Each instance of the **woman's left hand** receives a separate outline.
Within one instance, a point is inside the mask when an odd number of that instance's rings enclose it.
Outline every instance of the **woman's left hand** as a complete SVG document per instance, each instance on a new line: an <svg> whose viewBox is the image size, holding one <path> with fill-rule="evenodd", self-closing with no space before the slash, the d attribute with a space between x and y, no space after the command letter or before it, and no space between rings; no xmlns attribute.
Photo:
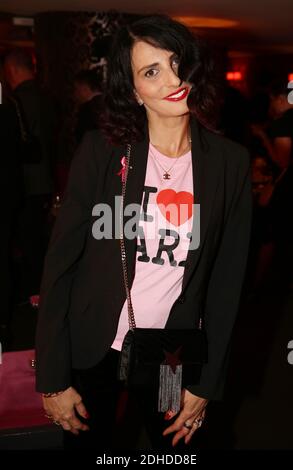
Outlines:
<svg viewBox="0 0 293 470"><path fill-rule="evenodd" d="M175 446L181 438L184 438L185 445L189 443L195 431L200 427L203 420L205 416L205 410L208 400L194 395L186 389L182 389L182 407L180 412L177 418L172 425L165 429L163 433L164 437L165 436L174 432L175 434L172 441L172 445ZM170 411L165 414L165 419L170 419L175 416L176 413Z"/></svg>

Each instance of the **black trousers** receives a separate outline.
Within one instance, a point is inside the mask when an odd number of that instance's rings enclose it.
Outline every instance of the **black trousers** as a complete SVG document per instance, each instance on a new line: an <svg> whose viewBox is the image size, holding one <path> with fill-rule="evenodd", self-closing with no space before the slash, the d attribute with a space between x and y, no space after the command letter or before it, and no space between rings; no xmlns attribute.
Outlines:
<svg viewBox="0 0 293 470"><path fill-rule="evenodd" d="M72 450L86 449L105 450L141 450L139 449L185 453L190 452L192 448L199 448L197 437L193 438L193 443L186 446L182 438L175 448L170 445L174 434L162 436L163 430L171 424L172 420L164 421L164 413L157 412L157 392L152 390L140 389L126 390L117 378L117 371L120 352L111 349L102 361L96 366L90 369L73 371L73 385L81 395L89 416L88 420L80 419L89 425L90 431L80 432L77 437L69 432L64 432L64 448Z"/></svg>

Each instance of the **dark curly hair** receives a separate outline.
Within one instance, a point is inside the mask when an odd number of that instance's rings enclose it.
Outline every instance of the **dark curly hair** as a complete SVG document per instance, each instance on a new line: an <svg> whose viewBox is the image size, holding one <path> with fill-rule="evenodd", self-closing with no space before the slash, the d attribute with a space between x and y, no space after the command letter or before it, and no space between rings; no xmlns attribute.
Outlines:
<svg viewBox="0 0 293 470"><path fill-rule="evenodd" d="M135 42L142 40L156 47L174 52L180 59L178 74L181 79L193 85L189 94L187 102L190 112L195 115L201 124L210 129L214 129L216 120L217 91L214 75L214 65L207 47L198 37L194 36L190 30L180 23L164 15L152 15L141 18L129 25L124 26L115 34L108 59L108 68L107 81L105 89L103 121L101 127L103 132L110 143L121 145L130 142L136 142L143 139L146 116L144 106L139 106L134 94L134 87L131 63L131 52Z"/></svg>

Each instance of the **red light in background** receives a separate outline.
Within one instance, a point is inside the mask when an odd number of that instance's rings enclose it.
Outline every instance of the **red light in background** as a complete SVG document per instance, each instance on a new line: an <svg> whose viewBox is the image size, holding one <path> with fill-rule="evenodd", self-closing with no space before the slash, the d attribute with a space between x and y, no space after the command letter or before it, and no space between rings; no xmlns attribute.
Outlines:
<svg viewBox="0 0 293 470"><path fill-rule="evenodd" d="M242 80L242 73L240 72L234 72L234 80Z"/></svg>
<svg viewBox="0 0 293 470"><path fill-rule="evenodd" d="M293 73L289 73L288 76L288 82L289 82L293 81Z"/></svg>
<svg viewBox="0 0 293 470"><path fill-rule="evenodd" d="M227 72L226 75L226 79L230 81L241 81L243 79L242 74L242 73L238 71L239 72Z"/></svg>

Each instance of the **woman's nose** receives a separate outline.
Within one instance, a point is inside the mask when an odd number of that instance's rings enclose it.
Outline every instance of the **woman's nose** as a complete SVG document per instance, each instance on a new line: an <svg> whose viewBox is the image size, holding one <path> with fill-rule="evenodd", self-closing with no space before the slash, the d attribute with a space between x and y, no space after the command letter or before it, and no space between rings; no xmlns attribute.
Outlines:
<svg viewBox="0 0 293 470"><path fill-rule="evenodd" d="M172 69L168 71L167 80L167 86L171 86L178 87L182 84L182 81L175 72Z"/></svg>

